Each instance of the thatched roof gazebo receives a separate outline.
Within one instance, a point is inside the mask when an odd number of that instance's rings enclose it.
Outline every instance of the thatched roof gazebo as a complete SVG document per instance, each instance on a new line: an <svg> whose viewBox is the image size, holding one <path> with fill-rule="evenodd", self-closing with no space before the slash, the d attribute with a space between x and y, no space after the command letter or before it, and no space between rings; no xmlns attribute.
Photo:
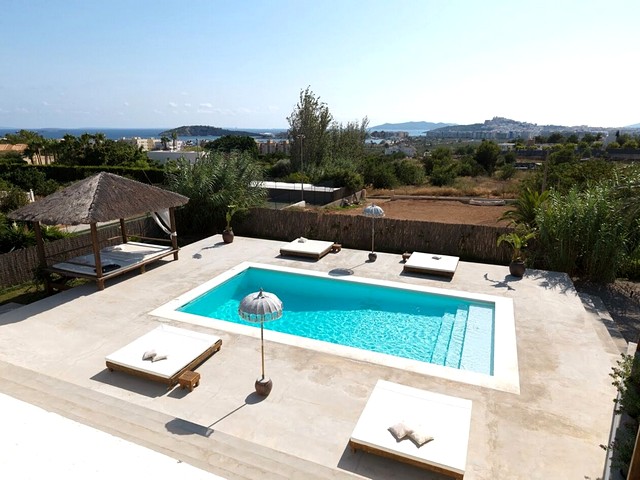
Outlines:
<svg viewBox="0 0 640 480"><path fill-rule="evenodd" d="M189 202L188 198L177 193L105 172L100 172L52 194L43 199L20 208L8 214L8 218L33 223L36 237L39 261L45 271L62 275L89 278L95 278L99 289L104 289L104 280L112 276L118 275L139 267L143 272L145 264L173 253L175 261L178 259L178 250L174 209ZM105 273L101 256L105 256L105 252L101 252L97 231L97 223L120 220L120 225L123 245L128 244L125 223L126 218L153 212L159 212L169 209L168 227L172 246L157 252L159 255L141 255L139 248L137 257L139 261L121 266L116 270ZM85 267L80 268L81 263L76 262L77 268L67 267L75 262L68 261L65 268L47 265L40 224L55 225L67 225L90 224L93 255L92 259L82 258ZM92 262L91 269L87 269L88 261Z"/></svg>

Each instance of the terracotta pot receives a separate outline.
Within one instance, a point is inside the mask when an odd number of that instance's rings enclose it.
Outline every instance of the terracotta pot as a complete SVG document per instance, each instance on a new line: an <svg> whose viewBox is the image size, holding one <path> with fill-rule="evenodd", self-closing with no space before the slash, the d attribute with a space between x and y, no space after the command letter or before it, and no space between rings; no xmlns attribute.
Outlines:
<svg viewBox="0 0 640 480"><path fill-rule="evenodd" d="M517 277L523 277L525 273L526 267L524 262L522 261L517 261L515 260L511 262L509 266L509 270L511 275Z"/></svg>
<svg viewBox="0 0 640 480"><path fill-rule="evenodd" d="M222 236L224 243L232 243L234 239L234 234L232 229L226 229L222 232Z"/></svg>

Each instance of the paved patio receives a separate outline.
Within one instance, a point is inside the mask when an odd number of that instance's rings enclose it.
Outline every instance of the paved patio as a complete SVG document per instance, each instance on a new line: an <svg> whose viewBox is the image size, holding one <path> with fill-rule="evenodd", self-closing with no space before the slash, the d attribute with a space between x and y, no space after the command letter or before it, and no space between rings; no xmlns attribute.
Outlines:
<svg viewBox="0 0 640 480"><path fill-rule="evenodd" d="M232 245L223 244L219 235L182 248L179 262L166 261L142 274L133 274L108 282L105 291L97 291L93 283L0 315L0 391L104 430L226 478L330 478L425 478L425 471L363 453L352 454L347 447L348 439L377 380L381 379L473 400L466 479L593 479L602 477L605 453L598 445L608 442L615 391L609 375L625 344L609 331L607 321L596 311L586 310L566 274L530 270L522 280L509 277L507 267L461 262L452 280L416 275L402 275L401 255L379 253L376 263L367 263L367 252L345 249L315 262L279 257L279 248L284 242L237 237ZM192 393L178 388L168 391L160 385L105 369L104 357L163 322L149 312L244 260L327 272L336 268L351 268L358 276L510 297L514 302L521 393L515 394L424 375L269 341L265 339L266 368L275 385L269 398L262 400L253 393L253 383L259 372L259 343L255 338L221 331L211 331L223 339L222 349L198 368L203 380ZM203 332L207 328L171 321L175 325ZM289 464L292 473L276 473ZM442 478L428 473L426 478Z"/></svg>

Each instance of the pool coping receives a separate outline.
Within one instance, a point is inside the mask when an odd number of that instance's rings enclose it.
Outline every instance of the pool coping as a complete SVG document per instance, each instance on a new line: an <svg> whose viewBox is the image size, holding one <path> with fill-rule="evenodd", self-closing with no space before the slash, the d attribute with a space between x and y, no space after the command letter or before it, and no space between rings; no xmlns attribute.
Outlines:
<svg viewBox="0 0 640 480"><path fill-rule="evenodd" d="M457 297L470 300L493 303L495 307L494 338L493 376L394 356L297 336L273 331L268 332L267 340L279 343L298 347L408 371L516 394L520 394L520 388L513 299L509 298L477 293L402 283L353 275L340 275L341 280L436 294L451 297ZM180 307L241 272L251 267L335 279L335 275L318 271L244 261L153 310L148 314L167 320L174 320L256 338L260 338L260 330L253 327L215 319L205 319L201 316L177 311Z"/></svg>

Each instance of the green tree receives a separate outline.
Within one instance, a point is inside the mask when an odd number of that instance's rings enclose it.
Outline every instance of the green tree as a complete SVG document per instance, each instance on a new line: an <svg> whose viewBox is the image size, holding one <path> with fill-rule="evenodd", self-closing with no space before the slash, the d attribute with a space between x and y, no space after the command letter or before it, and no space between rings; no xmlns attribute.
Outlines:
<svg viewBox="0 0 640 480"><path fill-rule="evenodd" d="M368 120L365 116L361 122L355 121L349 122L345 125L336 123L332 124L329 130L327 149L329 154L324 158L330 158L333 164L338 159L348 159L352 164L361 162L365 157L365 143L367 136Z"/></svg>
<svg viewBox="0 0 640 480"><path fill-rule="evenodd" d="M476 162L484 168L488 174L492 174L495 168L496 163L500 154L500 147L495 142L487 140L483 140L476 150L474 158L475 158Z"/></svg>
<svg viewBox="0 0 640 480"><path fill-rule="evenodd" d="M312 170L323 163L327 149L329 139L328 130L333 118L327 105L308 88L301 90L298 103L287 120L289 124L288 136L291 143L291 162L294 170L303 171Z"/></svg>
<svg viewBox="0 0 640 480"><path fill-rule="evenodd" d="M567 143L558 148L554 148L553 152L549 155L547 161L553 164L569 163L577 161L577 154L576 145L571 143Z"/></svg>
<svg viewBox="0 0 640 480"><path fill-rule="evenodd" d="M258 157L258 148L255 139L249 136L226 135L207 143L204 148L208 150L217 151L228 153L233 151L246 152L256 160Z"/></svg>
<svg viewBox="0 0 640 480"><path fill-rule="evenodd" d="M547 143L555 144L564 142L564 136L559 132L552 132L547 139Z"/></svg>

